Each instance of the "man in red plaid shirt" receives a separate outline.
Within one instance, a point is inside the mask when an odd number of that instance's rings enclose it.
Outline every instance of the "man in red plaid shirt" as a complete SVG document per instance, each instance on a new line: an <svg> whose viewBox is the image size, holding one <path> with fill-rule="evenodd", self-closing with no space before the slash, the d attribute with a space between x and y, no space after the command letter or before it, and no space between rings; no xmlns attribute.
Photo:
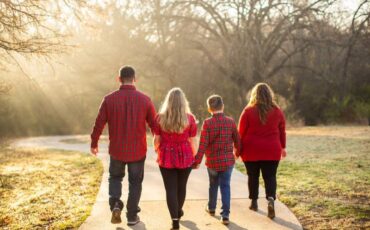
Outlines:
<svg viewBox="0 0 370 230"><path fill-rule="evenodd" d="M109 135L109 152L110 156L109 177L109 202L112 213L112 223L121 223L121 212L124 206L121 200L122 188L122 180L125 175L125 170L126 164L128 169L129 191L127 203L127 225L136 225L140 220L137 214L140 210L138 206L140 200L142 188L142 183L144 175L144 163L146 156L147 147L146 136L146 122L153 131L155 124L155 118L156 114L154 106L149 97L137 90L134 85L135 79L135 70L131 67L127 66L120 69L120 78L121 84L120 89L105 96L101 105L99 111L91 136L91 153L96 155L98 151L98 140L107 122L108 123Z"/></svg>
<svg viewBox="0 0 370 230"><path fill-rule="evenodd" d="M217 202L218 187L220 186L222 202L222 210L221 214L222 218L222 223L226 225L229 224L230 202L231 198L230 189L230 181L235 159L239 155L240 139L236 125L233 119L224 115L223 111L224 107L223 101L221 97L217 95L212 95L207 99L208 109L212 116L204 121L201 133L200 143L198 153L197 153L194 167L197 168L201 162L204 154L206 154L206 164L209 176L210 183L209 190L209 201L206 210L210 215L214 216ZM235 150L235 157L234 154L234 148Z"/></svg>

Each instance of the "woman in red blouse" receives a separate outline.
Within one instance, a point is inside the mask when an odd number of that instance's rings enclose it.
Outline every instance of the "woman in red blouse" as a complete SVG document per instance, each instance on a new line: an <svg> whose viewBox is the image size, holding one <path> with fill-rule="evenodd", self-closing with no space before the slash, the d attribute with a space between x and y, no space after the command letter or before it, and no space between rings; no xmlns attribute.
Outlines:
<svg viewBox="0 0 370 230"><path fill-rule="evenodd" d="M277 188L276 175L279 161L286 156L286 146L285 119L283 113L275 101L273 92L267 84L263 83L258 83L252 90L250 101L241 114L239 124L239 132L242 142L242 146L240 154L246 168L248 176L249 197L251 201L250 209L257 211L258 207L257 203L259 183L259 176L261 171L265 186L266 196L268 203L268 215L271 219L275 217L274 202L276 198L276 186Z"/></svg>
<svg viewBox="0 0 370 230"><path fill-rule="evenodd" d="M166 191L166 196L167 204L172 220L172 230L179 229L179 220L183 214L182 208L185 200L187 181L191 171L194 160L194 155L196 154L194 137L196 136L197 128L194 116L191 114L187 99L180 88L173 88L168 93L157 117L158 124L155 131L154 146L158 155L157 161L159 165Z"/></svg>

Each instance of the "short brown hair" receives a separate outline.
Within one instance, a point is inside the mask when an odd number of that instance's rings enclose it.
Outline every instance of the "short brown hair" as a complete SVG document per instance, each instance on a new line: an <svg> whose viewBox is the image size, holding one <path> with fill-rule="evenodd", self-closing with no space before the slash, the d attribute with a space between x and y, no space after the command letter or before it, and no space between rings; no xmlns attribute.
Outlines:
<svg viewBox="0 0 370 230"><path fill-rule="evenodd" d="M224 106L222 97L218 95L211 95L207 100L207 104L209 109L213 111L217 111L222 109L223 107Z"/></svg>
<svg viewBox="0 0 370 230"><path fill-rule="evenodd" d="M132 82L135 77L135 71L133 67L129 66L123 66L119 71L120 79L121 77L122 82Z"/></svg>

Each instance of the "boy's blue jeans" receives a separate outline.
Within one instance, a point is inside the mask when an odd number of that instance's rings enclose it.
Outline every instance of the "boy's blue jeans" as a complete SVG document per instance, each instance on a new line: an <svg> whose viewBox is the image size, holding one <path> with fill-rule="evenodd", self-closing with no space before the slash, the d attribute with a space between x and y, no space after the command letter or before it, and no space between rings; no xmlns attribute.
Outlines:
<svg viewBox="0 0 370 230"><path fill-rule="evenodd" d="M233 166L231 166L225 171L223 171L219 172L213 169L207 168L209 177L209 196L208 209L212 211L216 209L218 191L218 187L220 187L222 204L221 210L222 208L221 216L229 219L230 207L231 194L230 189L230 181L233 168Z"/></svg>

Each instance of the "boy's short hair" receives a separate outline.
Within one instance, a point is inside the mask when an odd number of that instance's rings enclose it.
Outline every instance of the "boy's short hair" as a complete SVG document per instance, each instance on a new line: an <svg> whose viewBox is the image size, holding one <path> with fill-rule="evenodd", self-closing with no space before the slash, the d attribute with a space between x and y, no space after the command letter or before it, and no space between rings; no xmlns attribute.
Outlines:
<svg viewBox="0 0 370 230"><path fill-rule="evenodd" d="M133 81L133 80L135 77L135 71L133 67L129 66L125 66L121 67L121 68L119 72L120 80L121 78L122 82L129 82Z"/></svg>
<svg viewBox="0 0 370 230"><path fill-rule="evenodd" d="M212 111L218 111L223 109L223 105L224 106L222 97L218 95L211 95L207 100L207 104L209 109Z"/></svg>

